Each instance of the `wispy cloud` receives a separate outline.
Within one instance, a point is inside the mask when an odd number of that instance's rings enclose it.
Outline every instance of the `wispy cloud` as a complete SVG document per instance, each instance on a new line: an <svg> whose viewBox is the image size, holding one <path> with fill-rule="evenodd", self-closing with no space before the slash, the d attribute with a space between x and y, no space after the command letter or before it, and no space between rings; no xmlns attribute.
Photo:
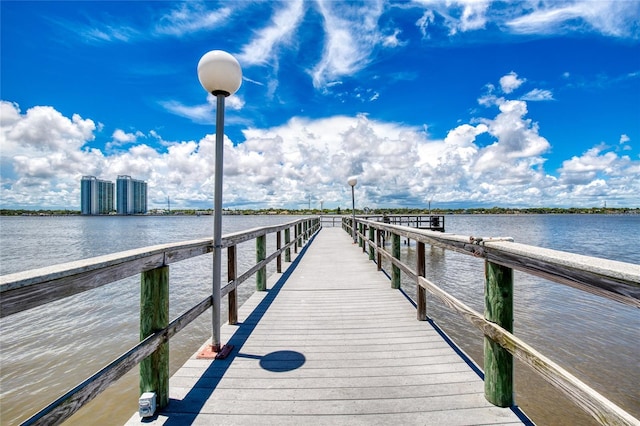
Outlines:
<svg viewBox="0 0 640 426"><path fill-rule="evenodd" d="M286 3L278 3L284 5L280 10L276 11L269 25L256 33L256 37L248 44L243 47L241 52L238 56L239 61L244 64L253 65L261 65L273 60L277 60L273 53L276 48L281 44L290 41L293 33L298 27L304 15L305 7L303 0L296 0Z"/></svg>
<svg viewBox="0 0 640 426"><path fill-rule="evenodd" d="M430 38L430 31L440 31L439 25L443 26L451 36L466 32L486 29L492 26L512 34L543 35L560 34L570 32L596 32L607 36L638 39L640 35L640 29L637 24L637 17L640 13L640 2L623 0L617 1L570 0L564 1L497 1L475 0L453 0L444 2L440 0L414 0L414 4L424 7L425 11L416 24L425 38Z"/></svg>
<svg viewBox="0 0 640 426"><path fill-rule="evenodd" d="M178 101L173 100L171 101L162 101L158 103L168 111L173 114L187 118L198 123L212 123L215 117L212 106L208 104L191 106L185 105Z"/></svg>
<svg viewBox="0 0 640 426"><path fill-rule="evenodd" d="M368 65L371 60L371 55L375 47L388 40L379 32L378 21L384 10L383 1L367 2L361 7L352 3L319 2L318 7L324 19L325 40L322 58L312 71L313 83L316 88L324 88L326 84L344 76L351 76Z"/></svg>
<svg viewBox="0 0 640 426"><path fill-rule="evenodd" d="M160 101L159 105L169 112L176 115L187 118L195 123L204 124L210 124L215 122L215 118L216 98L210 94L207 97L207 103L203 104L190 106L176 100ZM242 97L234 95L225 99L225 109L230 110L240 110L244 107L245 103ZM246 119L239 118L231 116L227 118L227 122L241 123L247 123Z"/></svg>
<svg viewBox="0 0 640 426"><path fill-rule="evenodd" d="M111 43L115 42L128 43L146 39L151 39L161 37L182 37L189 34L220 28L224 22L227 22L234 10L230 7L226 6L213 10L209 10L206 3L198 1L182 2L159 16L150 14L147 20L135 23L125 21L120 17L106 16L99 19L91 16L87 22L73 22L66 20L50 19L59 26L80 36L80 40L87 43Z"/></svg>
<svg viewBox="0 0 640 426"><path fill-rule="evenodd" d="M67 20L63 20L49 19L60 27L73 32L82 42L90 44L118 42L126 43L138 39L143 36L143 32L129 24L117 23L117 19L113 18L108 18L108 22L99 22L92 19L88 24L75 22L71 22Z"/></svg>
<svg viewBox="0 0 640 426"><path fill-rule="evenodd" d="M487 13L491 2L488 0L456 0L444 2L440 0L415 0L415 3L422 5L431 10L423 16L419 22L420 27L425 35L427 26L435 22L435 17L432 11L434 11L444 19L444 24L448 29L450 35L454 35L459 32L463 32L481 29L485 27L489 19Z"/></svg>
<svg viewBox="0 0 640 426"><path fill-rule="evenodd" d="M529 92L521 97L520 100L533 101L547 101L554 100L552 92L548 90L538 89L534 89Z"/></svg>
<svg viewBox="0 0 640 426"><path fill-rule="evenodd" d="M532 12L512 19L506 22L507 27L515 33L524 34L554 34L572 31L595 31L605 35L617 37L628 37L637 39L640 35L640 29L637 24L637 18L640 13L640 3L636 1L601 1L580 0L568 2L539 2L540 6Z"/></svg>
<svg viewBox="0 0 640 426"><path fill-rule="evenodd" d="M208 10L204 2L191 1L180 3L176 8L161 16L154 28L154 33L160 35L169 35L181 37L187 34L211 29L218 27L228 19L232 12L231 8L226 6L215 10Z"/></svg>

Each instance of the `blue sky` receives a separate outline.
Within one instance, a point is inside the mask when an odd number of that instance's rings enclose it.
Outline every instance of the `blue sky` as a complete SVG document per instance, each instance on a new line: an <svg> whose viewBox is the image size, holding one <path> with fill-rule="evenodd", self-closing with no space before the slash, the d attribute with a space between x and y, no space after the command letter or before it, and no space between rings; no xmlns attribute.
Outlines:
<svg viewBox="0 0 640 426"><path fill-rule="evenodd" d="M213 204L213 184L215 100L202 89L195 74L199 58L215 48L232 53L241 64L244 79L239 91L225 102L224 206L230 208L294 207L350 207L349 175L359 175L355 201L358 207L431 207L532 206L640 207L640 0L581 1L420 1L338 1L136 2L1 2L1 105L1 200L3 208L79 208L81 177L86 174L113 181L122 173L149 182L149 208L164 207L168 196L174 208L208 208Z"/></svg>

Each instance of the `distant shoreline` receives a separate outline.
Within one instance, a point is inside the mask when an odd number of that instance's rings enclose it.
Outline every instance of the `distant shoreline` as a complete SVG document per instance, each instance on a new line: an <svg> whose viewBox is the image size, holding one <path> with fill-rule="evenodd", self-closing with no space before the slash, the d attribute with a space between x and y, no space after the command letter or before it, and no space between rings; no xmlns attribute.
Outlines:
<svg viewBox="0 0 640 426"><path fill-rule="evenodd" d="M605 207L597 208L513 208L491 207L493 208L443 209L401 209L386 208L371 210L356 210L356 215L368 215L372 216L385 214L390 215L457 215L461 214L506 215L533 214L589 214L640 215L640 207L632 208L611 208ZM293 210L289 209L233 210L223 210L223 215L294 215L298 216L321 215L349 215L353 212L349 209L340 209L326 210L313 209ZM59 217L68 216L81 216L80 211L64 210L50 210L0 209L0 216L55 216ZM155 210L143 215L86 215L86 217L114 217L177 216L212 216L212 210L203 210L185 209L169 211Z"/></svg>

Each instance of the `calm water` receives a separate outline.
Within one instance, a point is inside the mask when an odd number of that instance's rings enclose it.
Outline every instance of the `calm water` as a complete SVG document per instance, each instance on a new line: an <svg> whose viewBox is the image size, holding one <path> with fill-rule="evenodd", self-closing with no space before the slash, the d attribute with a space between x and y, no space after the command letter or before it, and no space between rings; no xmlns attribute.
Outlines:
<svg viewBox="0 0 640 426"><path fill-rule="evenodd" d="M5 425L17 424L138 342L139 277L132 277L103 287L3 319L0 323L0 424ZM515 333L635 416L640 418L640 314L638 310L516 272L515 279ZM212 217L1 217L0 222L0 273L5 274L149 245L211 237ZM640 254L635 248L640 230L640 216L613 216L523 215L519 216L447 216L446 221L447 232L478 236L511 236L518 242L639 264ZM429 278L482 313L483 263L465 255L427 248ZM590 424L590 418L583 415L553 389L530 374L526 366L516 365L517 403L539 424ZM138 377L135 369L70 419L69 424L123 424L137 409ZM175 317L208 295L211 288L211 255L171 265L170 316ZM482 340L478 333L468 330L467 323L429 298L429 313L481 366ZM206 313L171 340L171 371L175 371L210 335L210 313ZM223 223L225 233L292 220L296 217L250 216L224 216ZM255 243L249 242L239 246L239 271L245 271L255 260ZM251 280L239 289L241 303L253 292ZM414 260L415 247L403 245L403 257L408 263ZM402 284L411 297L416 288L408 281ZM267 239L269 252L275 248L274 237Z"/></svg>

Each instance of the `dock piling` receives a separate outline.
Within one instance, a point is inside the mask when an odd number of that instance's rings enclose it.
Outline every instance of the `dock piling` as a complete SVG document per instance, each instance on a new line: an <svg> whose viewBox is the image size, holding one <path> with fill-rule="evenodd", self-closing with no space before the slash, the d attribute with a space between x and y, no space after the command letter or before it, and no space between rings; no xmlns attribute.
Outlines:
<svg viewBox="0 0 640 426"><path fill-rule="evenodd" d="M513 329L513 269L487 261L485 261L485 319L494 323L511 333ZM484 342L485 397L496 406L507 407L513 405L513 355L485 335Z"/></svg>
<svg viewBox="0 0 640 426"><path fill-rule="evenodd" d="M169 266L164 266L141 273L140 334L141 341L153 334L166 328L169 323ZM140 362L140 394L147 392L155 392L157 406L162 409L169 403L169 341L161 344L159 348L148 357Z"/></svg>

